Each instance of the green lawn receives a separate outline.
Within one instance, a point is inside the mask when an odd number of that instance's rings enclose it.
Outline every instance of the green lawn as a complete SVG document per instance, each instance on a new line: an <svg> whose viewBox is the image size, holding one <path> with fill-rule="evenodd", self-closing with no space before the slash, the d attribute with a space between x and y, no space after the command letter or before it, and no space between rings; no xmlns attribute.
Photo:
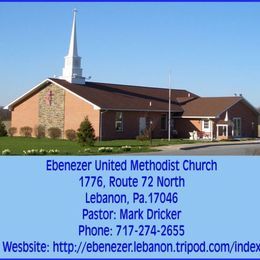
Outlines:
<svg viewBox="0 0 260 260"><path fill-rule="evenodd" d="M43 149L48 150L53 149L57 149L60 151L59 154L64 155L69 155L102 154L112 154L110 153L102 153L97 151L101 147L113 147L113 153L123 153L121 147L126 145L131 146L131 152L138 152L151 151L155 149L154 147L163 145L176 144L191 143L191 141L186 140L174 139L170 142L160 139L152 140L152 146L150 141L126 140L120 140L108 141L96 142L94 147L83 147L75 141L61 140L55 140L47 138L37 139L38 138L14 137L0 137L0 156L3 150L8 149L10 150L12 155L22 155L24 150L39 149L37 150Z"/></svg>

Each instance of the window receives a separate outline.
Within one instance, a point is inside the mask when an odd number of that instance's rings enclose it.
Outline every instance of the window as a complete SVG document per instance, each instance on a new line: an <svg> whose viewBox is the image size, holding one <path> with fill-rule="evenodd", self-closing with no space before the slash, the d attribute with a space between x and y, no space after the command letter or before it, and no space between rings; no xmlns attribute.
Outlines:
<svg viewBox="0 0 260 260"><path fill-rule="evenodd" d="M210 124L209 120L203 120L202 123L202 131L209 131L210 129Z"/></svg>
<svg viewBox="0 0 260 260"><path fill-rule="evenodd" d="M166 130L167 128L167 118L166 114L162 114L161 117L161 130Z"/></svg>
<svg viewBox="0 0 260 260"><path fill-rule="evenodd" d="M123 113L121 112L116 112L115 121L115 128L117 132L122 132L123 130Z"/></svg>
<svg viewBox="0 0 260 260"><path fill-rule="evenodd" d="M239 117L235 117L237 118L233 118L234 130L234 137L241 137L241 126L242 122L241 124L241 118Z"/></svg>

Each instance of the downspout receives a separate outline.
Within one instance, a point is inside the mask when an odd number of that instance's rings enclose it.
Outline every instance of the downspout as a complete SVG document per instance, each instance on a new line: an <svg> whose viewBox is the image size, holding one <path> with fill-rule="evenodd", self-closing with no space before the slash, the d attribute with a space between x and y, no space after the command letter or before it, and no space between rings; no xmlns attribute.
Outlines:
<svg viewBox="0 0 260 260"><path fill-rule="evenodd" d="M257 123L257 136L259 139L260 135L260 114L258 114Z"/></svg>
<svg viewBox="0 0 260 260"><path fill-rule="evenodd" d="M100 124L99 135L99 139L100 143L102 140L103 130L102 132L103 124L103 114L109 111L107 110L103 110L105 111L100 111Z"/></svg>

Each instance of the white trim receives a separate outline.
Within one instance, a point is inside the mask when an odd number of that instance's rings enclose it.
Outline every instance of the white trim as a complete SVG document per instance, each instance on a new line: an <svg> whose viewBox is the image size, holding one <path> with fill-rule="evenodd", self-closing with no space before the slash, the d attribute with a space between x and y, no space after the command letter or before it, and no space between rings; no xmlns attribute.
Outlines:
<svg viewBox="0 0 260 260"><path fill-rule="evenodd" d="M117 133L121 133L124 132L124 124L123 126L124 121L123 116L123 112L121 111L117 111L115 115L115 119L114 124L115 122L115 130ZM121 124L121 129L119 130L116 129L117 126L117 122L120 122ZM117 113L120 113L121 115L121 120L117 120L116 115L117 117Z"/></svg>
<svg viewBox="0 0 260 260"><path fill-rule="evenodd" d="M241 137L242 135L242 118L240 117L234 117L233 116L232 121L234 125L233 130L234 128L234 137L236 138L237 137ZM234 120L235 122L235 120L239 120L240 122L240 130L239 128L240 135L235 135L235 129L236 131L235 126Z"/></svg>
<svg viewBox="0 0 260 260"><path fill-rule="evenodd" d="M35 90L41 87L42 84L48 81L48 79L46 79L31 89L21 96L16 99L15 100L4 107L6 109L10 109L11 106L16 103L20 100L28 96Z"/></svg>
<svg viewBox="0 0 260 260"><path fill-rule="evenodd" d="M220 115L224 113L224 112L228 110L236 104L242 100L243 100L242 96L240 99L235 102L231 105L226 108L216 116L219 117L220 117Z"/></svg>
<svg viewBox="0 0 260 260"><path fill-rule="evenodd" d="M175 117L178 118L185 118L190 119L188 118L195 119L214 119L219 117L213 116L181 116L179 117Z"/></svg>
<svg viewBox="0 0 260 260"><path fill-rule="evenodd" d="M100 110L101 108L95 104L91 102L77 94L70 90L65 87L64 87L58 83L57 83L54 81L50 79L48 79L49 81L57 85L63 89L63 90L67 91L72 94L84 101L89 104L92 105L94 110Z"/></svg>
<svg viewBox="0 0 260 260"><path fill-rule="evenodd" d="M207 132L211 132L211 128L210 124L211 120L207 119L203 119L202 121L201 119L202 127L202 131ZM208 125L207 129L206 127L205 129L205 121L207 121Z"/></svg>
<svg viewBox="0 0 260 260"><path fill-rule="evenodd" d="M82 97L70 90L69 90L56 82L48 78L43 81L28 91L23 95L16 99L12 102L3 108L7 109L11 109L13 105L17 103L19 101L27 97L32 93L37 90L45 83L49 82L54 84L58 86L64 90L67 91L75 96L79 98L85 102L91 105L92 105L94 110L100 110L101 108L95 104Z"/></svg>
<svg viewBox="0 0 260 260"><path fill-rule="evenodd" d="M229 128L228 124L229 123L225 124L216 124L217 136L216 136L218 140L219 136L219 127L218 129L219 126L227 128L226 129L226 133L225 137L228 138L229 135L228 130L229 130L228 126Z"/></svg>

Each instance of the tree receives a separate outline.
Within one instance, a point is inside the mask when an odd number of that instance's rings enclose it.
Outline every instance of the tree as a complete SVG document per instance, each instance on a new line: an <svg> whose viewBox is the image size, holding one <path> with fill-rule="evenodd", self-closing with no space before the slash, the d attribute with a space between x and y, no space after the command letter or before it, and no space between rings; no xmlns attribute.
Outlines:
<svg viewBox="0 0 260 260"><path fill-rule="evenodd" d="M7 136L7 133L6 128L4 124L0 118L0 136Z"/></svg>
<svg viewBox="0 0 260 260"><path fill-rule="evenodd" d="M11 120L11 112L5 109L1 106L0 107L0 119L4 120L2 121L7 121Z"/></svg>
<svg viewBox="0 0 260 260"><path fill-rule="evenodd" d="M257 110L260 114L260 107L258 107Z"/></svg>
<svg viewBox="0 0 260 260"><path fill-rule="evenodd" d="M81 122L80 127L78 130L77 134L79 143L83 145L84 146L88 145L92 146L94 145L94 141L96 140L94 128L93 127L87 116L86 116L84 120Z"/></svg>

